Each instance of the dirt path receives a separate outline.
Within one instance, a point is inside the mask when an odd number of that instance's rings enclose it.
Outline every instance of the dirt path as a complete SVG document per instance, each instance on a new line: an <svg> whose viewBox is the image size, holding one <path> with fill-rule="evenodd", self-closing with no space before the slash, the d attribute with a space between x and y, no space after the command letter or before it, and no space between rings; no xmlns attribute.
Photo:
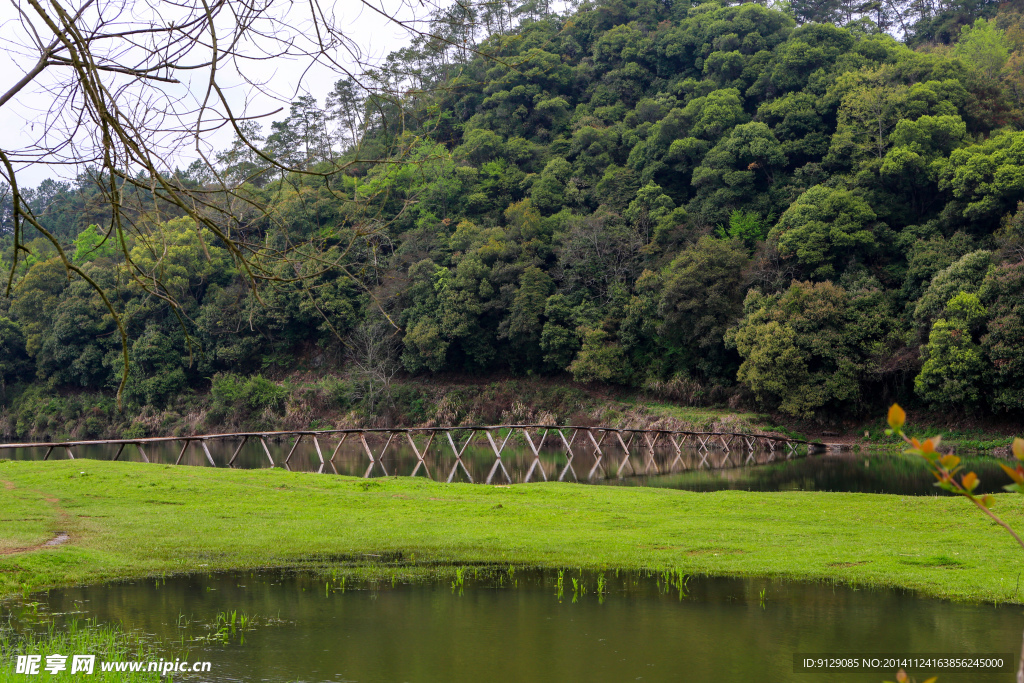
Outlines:
<svg viewBox="0 0 1024 683"><path fill-rule="evenodd" d="M70 541L71 537L67 532L61 531L55 533L54 537L44 542L32 546L4 549L0 549L0 556L5 556L38 550L49 547L59 546ZM36 490L29 491L40 495L54 510L57 519L62 525L68 521L70 516L59 505L59 499ZM0 479L6 491L13 491L18 487L12 482Z"/></svg>
<svg viewBox="0 0 1024 683"><path fill-rule="evenodd" d="M33 546L5 549L0 549L0 556L4 556L39 550L48 547L53 547L61 545L69 541L70 537L67 533L61 532L52 538L42 543Z"/></svg>

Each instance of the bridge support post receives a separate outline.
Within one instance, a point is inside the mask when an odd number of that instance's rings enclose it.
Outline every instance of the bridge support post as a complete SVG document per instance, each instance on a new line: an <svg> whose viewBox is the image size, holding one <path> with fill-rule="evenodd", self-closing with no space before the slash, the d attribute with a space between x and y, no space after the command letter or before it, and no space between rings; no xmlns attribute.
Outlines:
<svg viewBox="0 0 1024 683"><path fill-rule="evenodd" d="M292 456L302 440L304 435L300 433L297 437L294 443L288 453L284 461L285 468L290 470L289 466L290 460Z"/></svg>
<svg viewBox="0 0 1024 683"><path fill-rule="evenodd" d="M332 469L336 474L338 473L336 467L334 463L336 457L350 432L344 432L342 435L329 460Z"/></svg>
<svg viewBox="0 0 1024 683"><path fill-rule="evenodd" d="M684 434L679 436L678 440L674 438L670 434L669 438L675 450L675 457L669 467L669 473L674 472L674 469L677 463L684 469L686 469L682 456L681 448L688 436Z"/></svg>
<svg viewBox="0 0 1024 683"><path fill-rule="evenodd" d="M214 461L210 452L207 445L206 439L202 439L200 442L203 451L208 462L211 467L216 467L215 461Z"/></svg>
<svg viewBox="0 0 1024 683"><path fill-rule="evenodd" d="M243 447L247 442L249 438L247 434L242 441L234 451L231 457L227 463L228 467L233 467L234 463Z"/></svg>
<svg viewBox="0 0 1024 683"><path fill-rule="evenodd" d="M260 435L260 442L265 453L270 463L271 468L275 466L275 463L269 449L265 439L264 435Z"/></svg>
<svg viewBox="0 0 1024 683"><path fill-rule="evenodd" d="M501 453L513 433L513 429L510 429L500 448L496 444L490 431L484 430L488 440L495 455L496 459L486 479L487 484L491 483L495 474L499 468L504 475L507 481L511 484L512 480L504 466L501 457Z"/></svg>
<svg viewBox="0 0 1024 683"><path fill-rule="evenodd" d="M379 465L385 476L389 476L381 459L392 441L394 437L394 433L392 432L379 455L375 457L372 451L366 441L364 432L359 432L359 439L370 460L370 464L364 474L364 478L368 478L374 469L375 465Z"/></svg>
<svg viewBox="0 0 1024 683"><path fill-rule="evenodd" d="M595 454L596 456L595 463L588 474L588 479L593 480L595 472L599 469L604 472L601 462L603 458L603 453L601 450L600 446L607 437L608 431L605 431L600 441L595 439L592 429L586 427L586 431L589 438L595 449Z"/></svg>
<svg viewBox="0 0 1024 683"><path fill-rule="evenodd" d="M325 462L323 454L319 443L316 435L313 435L313 441L315 449L319 459L319 467L317 473L323 473L325 468Z"/></svg>
<svg viewBox="0 0 1024 683"><path fill-rule="evenodd" d="M621 430L616 430L615 433L617 439L624 451L625 455L623 459L620 463L616 474L618 478L622 478L622 472L624 467L628 464L631 472L634 476L636 472L630 461L631 454L629 448L635 436L635 432L630 434L630 438L628 443L624 442L621 435Z"/></svg>
<svg viewBox="0 0 1024 683"><path fill-rule="evenodd" d="M188 447L190 440L185 438L183 445L175 462L175 466L179 464Z"/></svg>
<svg viewBox="0 0 1024 683"><path fill-rule="evenodd" d="M422 452L418 448L412 436L411 432L406 431L407 439L413 451L417 458L417 462L410 476L415 477L420 467L422 466L428 478L432 479L427 465L424 459L429 448L436 433L435 431L431 431L427 442Z"/></svg>
<svg viewBox="0 0 1024 683"><path fill-rule="evenodd" d="M470 430L470 434L466 441L463 445L461 449L457 448L449 430L444 430L453 452L455 454L456 460L448 476L447 483L451 483L457 472L458 467L462 467L463 471L471 483L474 481L472 477L462 460L462 455L465 450L475 435L475 430Z"/></svg>
<svg viewBox="0 0 1024 683"><path fill-rule="evenodd" d="M661 474L655 459L655 451L656 445L663 433L661 432L656 432L652 441L649 432L644 432L644 436L647 446L647 459L644 470L645 474L649 473L651 467L653 467L655 474Z"/></svg>
<svg viewBox="0 0 1024 683"><path fill-rule="evenodd" d="M524 479L524 482L529 482L535 469L539 469L544 480L547 481L547 477L540 459L540 451L548 434L549 430L545 430L538 445L535 445L529 433L529 429L524 427L522 430L528 445L533 454L533 460L529 469Z"/></svg>
<svg viewBox="0 0 1024 683"><path fill-rule="evenodd" d="M572 445L580 429L575 429L570 439L566 440L563 432L560 428L557 432L566 449L566 453L567 461L566 465L559 474L558 481L563 481L566 473L571 471L574 477L574 481L578 482L578 478L573 467L572 462L574 458L574 454L572 450Z"/></svg>

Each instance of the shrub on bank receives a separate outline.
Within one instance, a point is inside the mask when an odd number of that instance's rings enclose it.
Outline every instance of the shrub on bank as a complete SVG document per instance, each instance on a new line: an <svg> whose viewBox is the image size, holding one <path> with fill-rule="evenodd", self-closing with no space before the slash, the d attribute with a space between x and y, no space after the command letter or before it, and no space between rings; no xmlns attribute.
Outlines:
<svg viewBox="0 0 1024 683"><path fill-rule="evenodd" d="M210 409L207 417L208 421L216 423L227 419L244 420L253 415L259 415L268 411L281 415L284 411L288 393L287 389L272 382L259 374L247 377L231 373L219 373L212 378L210 397Z"/></svg>

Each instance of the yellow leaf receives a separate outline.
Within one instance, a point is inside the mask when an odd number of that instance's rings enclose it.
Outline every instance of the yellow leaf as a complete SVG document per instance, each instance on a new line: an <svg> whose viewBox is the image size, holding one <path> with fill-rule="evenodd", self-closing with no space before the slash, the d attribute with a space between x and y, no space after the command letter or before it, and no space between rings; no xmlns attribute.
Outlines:
<svg viewBox="0 0 1024 683"><path fill-rule="evenodd" d="M889 409L888 414L888 423L893 430L899 431L905 423L906 417L905 411L897 404L894 403Z"/></svg>
<svg viewBox="0 0 1024 683"><path fill-rule="evenodd" d="M952 454L948 454L943 456L940 461L944 468L950 469L954 468L959 464L960 460L958 457Z"/></svg>
<svg viewBox="0 0 1024 683"><path fill-rule="evenodd" d="M973 491L973 489L977 487L980 482L978 478L974 472L970 472L962 477L961 483L963 487L969 491Z"/></svg>
<svg viewBox="0 0 1024 683"><path fill-rule="evenodd" d="M986 508L990 508L994 504L995 500L993 496L989 495L984 495L980 500L981 504Z"/></svg>
<svg viewBox="0 0 1024 683"><path fill-rule="evenodd" d="M1024 460L1024 439L1020 438L1015 438L1012 445L1012 451L1015 456L1018 460Z"/></svg>
<svg viewBox="0 0 1024 683"><path fill-rule="evenodd" d="M925 683L935 683L938 679L938 677L932 677L922 682Z"/></svg>
<svg viewBox="0 0 1024 683"><path fill-rule="evenodd" d="M905 683L908 681L908 677L906 673L902 668L897 673L896 677L898 683Z"/></svg>
<svg viewBox="0 0 1024 683"><path fill-rule="evenodd" d="M922 454L935 453L938 445L941 440L941 436L937 436L925 440L920 446Z"/></svg>

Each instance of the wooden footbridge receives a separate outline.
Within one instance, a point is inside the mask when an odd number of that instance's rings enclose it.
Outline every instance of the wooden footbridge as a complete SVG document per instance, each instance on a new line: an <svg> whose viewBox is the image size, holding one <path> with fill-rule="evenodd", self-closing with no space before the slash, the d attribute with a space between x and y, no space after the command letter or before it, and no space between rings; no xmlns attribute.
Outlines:
<svg viewBox="0 0 1024 683"><path fill-rule="evenodd" d="M401 474L387 469L384 459L389 450L405 441L415 458L410 476L417 476L421 468L432 479L426 459L431 447L452 462L445 481L454 481L460 468L471 483L475 480L463 460L470 443L484 444L494 460L484 481L489 484L496 481L513 482L502 456L513 437L528 448L529 467L522 481L549 480L547 469L562 482L570 474L575 482L579 479L573 463L585 457L589 466L585 479L592 480L614 469L616 476L671 473L691 469L719 469L772 462L828 449L826 444L774 435L656 429L574 426L524 425L312 430L260 432L42 443L0 444L0 452L13 449L45 449L44 461L56 453L74 460L76 449L100 446L112 451L111 460L119 460L127 447L134 447L144 462L152 462L145 449L172 444L182 444L174 464L181 464L190 446L198 445L208 466L218 467L209 447L211 442L238 442L225 466L235 467L244 446L251 441L258 441L270 467L280 466L288 469L301 442L311 442L319 465L317 473L338 472L335 461L346 442L366 456L365 479L379 471L386 476ZM564 463L542 463L541 453L544 447L557 461L564 457ZM286 455L277 444L294 439ZM280 451L276 461L268 440ZM659 465L655 453L662 454Z"/></svg>

